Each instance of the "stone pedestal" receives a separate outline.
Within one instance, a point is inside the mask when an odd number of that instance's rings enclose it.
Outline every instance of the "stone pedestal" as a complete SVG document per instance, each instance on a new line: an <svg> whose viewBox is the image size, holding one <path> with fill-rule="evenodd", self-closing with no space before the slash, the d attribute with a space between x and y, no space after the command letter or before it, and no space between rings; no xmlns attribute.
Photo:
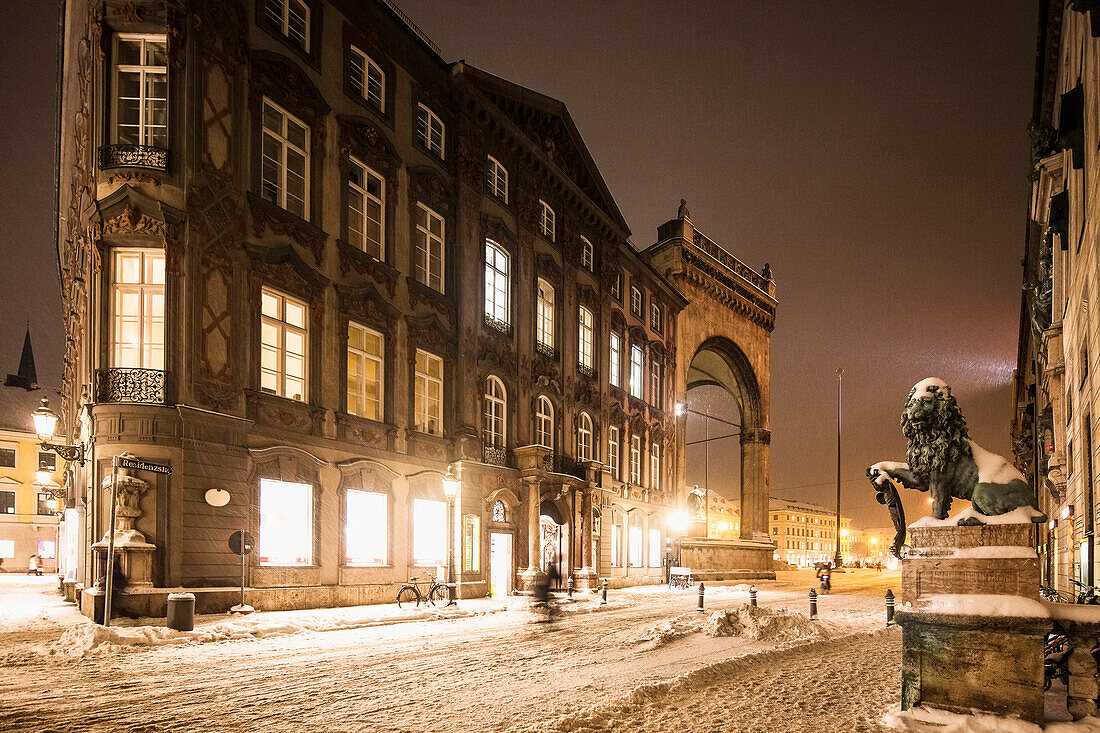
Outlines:
<svg viewBox="0 0 1100 733"><path fill-rule="evenodd" d="M1043 719L1043 641L1052 624L1048 613L1038 599L1039 567L1033 543L1034 524L910 526L911 550L902 563L902 606L896 617L903 633L902 710L921 704L963 713L976 709L1041 723Z"/></svg>

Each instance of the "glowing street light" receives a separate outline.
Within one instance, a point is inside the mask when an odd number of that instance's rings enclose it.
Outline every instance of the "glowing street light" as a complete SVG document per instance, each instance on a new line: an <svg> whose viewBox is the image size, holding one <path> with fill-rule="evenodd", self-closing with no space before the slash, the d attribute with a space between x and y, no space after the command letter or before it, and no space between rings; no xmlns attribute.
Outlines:
<svg viewBox="0 0 1100 733"><path fill-rule="evenodd" d="M48 399L43 398L39 407L34 410L31 414L36 434L43 450L55 452L64 460L82 464L84 459L83 444L69 445L51 443L56 433L58 415L50 409Z"/></svg>
<svg viewBox="0 0 1100 733"><path fill-rule="evenodd" d="M454 505L460 486L460 482L455 473L452 465L448 465L447 471L443 479L443 489L448 507L448 528L447 532L448 548L448 576L447 580L448 598L448 605L456 605L454 581Z"/></svg>

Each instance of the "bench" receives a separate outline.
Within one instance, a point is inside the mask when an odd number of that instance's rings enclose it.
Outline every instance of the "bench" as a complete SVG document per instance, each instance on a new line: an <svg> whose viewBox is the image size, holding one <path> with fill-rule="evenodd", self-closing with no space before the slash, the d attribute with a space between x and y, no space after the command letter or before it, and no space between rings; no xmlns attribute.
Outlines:
<svg viewBox="0 0 1100 733"><path fill-rule="evenodd" d="M690 567L670 567L669 588L690 588L693 584L693 579Z"/></svg>

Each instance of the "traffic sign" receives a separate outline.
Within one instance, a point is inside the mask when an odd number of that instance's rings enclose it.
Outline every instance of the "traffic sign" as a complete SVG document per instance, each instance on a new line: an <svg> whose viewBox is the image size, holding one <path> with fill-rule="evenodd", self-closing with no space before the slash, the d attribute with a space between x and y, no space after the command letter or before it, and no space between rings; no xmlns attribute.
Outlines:
<svg viewBox="0 0 1100 733"><path fill-rule="evenodd" d="M139 470L168 475L172 474L172 469L170 465L147 462L143 460L118 456L118 467L133 470Z"/></svg>
<svg viewBox="0 0 1100 733"><path fill-rule="evenodd" d="M231 535L228 541L229 548L234 554L243 555L251 554L255 546L255 537L246 531L238 530ZM242 538L243 540L243 548L242 545Z"/></svg>

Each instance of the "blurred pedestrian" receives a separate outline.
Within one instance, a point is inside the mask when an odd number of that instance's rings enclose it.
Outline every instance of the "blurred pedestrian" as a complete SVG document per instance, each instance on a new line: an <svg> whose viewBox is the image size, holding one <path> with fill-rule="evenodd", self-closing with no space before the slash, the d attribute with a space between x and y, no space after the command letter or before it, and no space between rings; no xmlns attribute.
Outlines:
<svg viewBox="0 0 1100 733"><path fill-rule="evenodd" d="M34 554L29 557L27 574L32 575L41 576L42 574L40 557L36 554Z"/></svg>

